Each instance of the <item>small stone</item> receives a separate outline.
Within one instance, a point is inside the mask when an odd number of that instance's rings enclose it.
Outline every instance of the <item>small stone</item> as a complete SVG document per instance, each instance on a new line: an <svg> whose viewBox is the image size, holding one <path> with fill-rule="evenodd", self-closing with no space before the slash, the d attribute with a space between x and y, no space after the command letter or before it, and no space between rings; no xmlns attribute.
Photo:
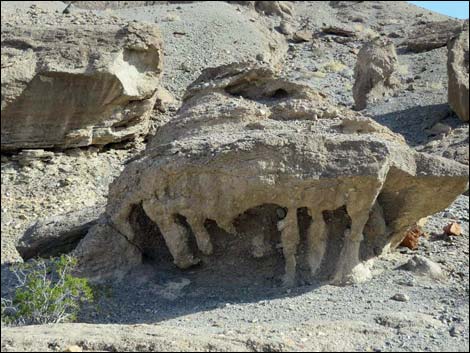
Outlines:
<svg viewBox="0 0 470 353"><path fill-rule="evenodd" d="M77 345L72 345L65 348L64 352L81 352L83 351L81 347Z"/></svg>
<svg viewBox="0 0 470 353"><path fill-rule="evenodd" d="M411 299L405 294L401 293L397 293L390 298L393 300L403 302L407 302Z"/></svg>
<svg viewBox="0 0 470 353"><path fill-rule="evenodd" d="M293 29L290 23L286 21L282 21L280 24L279 29L280 33L281 33L285 35L290 35L293 33Z"/></svg>
<svg viewBox="0 0 470 353"><path fill-rule="evenodd" d="M461 335L462 333L462 328L457 326L452 326L449 331L450 336L453 337L457 337Z"/></svg>
<svg viewBox="0 0 470 353"><path fill-rule="evenodd" d="M262 62L267 62L265 54L260 53L256 55L256 60Z"/></svg>
<svg viewBox="0 0 470 353"><path fill-rule="evenodd" d="M451 236L460 236L462 232L462 229L459 223L453 222L445 226L443 230L446 235Z"/></svg>
<svg viewBox="0 0 470 353"><path fill-rule="evenodd" d="M306 42L310 42L311 41L313 36L311 31L307 31L303 30L301 31L294 32L293 39L296 43Z"/></svg>
<svg viewBox="0 0 470 353"><path fill-rule="evenodd" d="M440 134L447 135L450 131L451 133L452 128L449 125L441 123L436 123L432 128L428 130L428 134L431 135L442 135Z"/></svg>
<svg viewBox="0 0 470 353"><path fill-rule="evenodd" d="M162 22L171 22L180 21L181 19L177 14L171 13L167 15L162 19Z"/></svg>
<svg viewBox="0 0 470 353"><path fill-rule="evenodd" d="M442 280L446 277L439 264L432 261L423 256L415 255L407 263L400 267L400 269L413 272L419 275L429 276L431 278L438 280Z"/></svg>

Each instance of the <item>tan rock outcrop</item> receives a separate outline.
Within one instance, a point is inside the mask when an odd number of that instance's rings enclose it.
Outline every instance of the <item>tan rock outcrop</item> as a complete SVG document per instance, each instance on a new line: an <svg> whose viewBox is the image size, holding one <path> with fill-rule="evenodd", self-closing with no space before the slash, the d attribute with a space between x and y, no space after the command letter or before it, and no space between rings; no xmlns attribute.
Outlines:
<svg viewBox="0 0 470 353"><path fill-rule="evenodd" d="M263 13L267 15L274 15L282 17L289 17L293 16L294 12L293 3L292 1L227 1L230 3L234 3L242 5L246 5L252 7L258 12Z"/></svg>
<svg viewBox="0 0 470 353"><path fill-rule="evenodd" d="M423 52L446 46L450 39L456 36L463 29L463 21L455 20L445 20L447 21L429 22L416 25L409 35L406 44L409 51L416 52Z"/></svg>
<svg viewBox="0 0 470 353"><path fill-rule="evenodd" d="M118 19L86 13L64 15L35 8L31 8L24 12L2 13L1 40L2 81L1 122L1 150L10 150L26 148L71 147L105 144L125 140L148 132L149 115L154 105L162 66L162 45L158 29L153 25L135 22L125 23Z"/></svg>
<svg viewBox="0 0 470 353"><path fill-rule="evenodd" d="M353 96L355 103L355 109L360 110L365 109L369 101L373 101L384 97L391 93L397 87L398 83L396 76L398 65L398 59L394 44L390 41L380 39L376 39L365 44L359 51L354 72L355 78L355 82L353 88Z"/></svg>
<svg viewBox="0 0 470 353"><path fill-rule="evenodd" d="M119 273L141 262L143 255L170 253L176 266L184 269L199 263L221 269L226 262L242 262L248 258L277 260L269 269L271 277L281 274L286 285L294 285L299 276L343 283L362 281L370 277L369 266L373 257L400 244L408 227L423 217L443 209L466 189L468 169L457 162L416 152L407 146L403 138L371 120L347 109L331 107L324 95L304 85L287 81L266 67L254 67L246 62L206 70L189 88L177 117L161 128L149 144L143 157L127 165L120 177L111 184L106 214L100 224L92 229L75 251L82 265L82 274L97 277ZM280 272L278 261L284 269Z"/></svg>
<svg viewBox="0 0 470 353"><path fill-rule="evenodd" d="M448 45L448 60L447 64L448 78L448 102L453 111L458 115L461 120L468 122L469 120L469 39L468 22L467 25L467 29L463 31L455 38L450 41Z"/></svg>

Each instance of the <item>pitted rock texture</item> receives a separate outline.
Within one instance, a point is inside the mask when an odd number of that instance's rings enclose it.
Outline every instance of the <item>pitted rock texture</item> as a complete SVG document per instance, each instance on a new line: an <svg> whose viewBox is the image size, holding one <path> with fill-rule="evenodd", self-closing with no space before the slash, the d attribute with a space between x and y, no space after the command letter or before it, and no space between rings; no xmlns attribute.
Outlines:
<svg viewBox="0 0 470 353"><path fill-rule="evenodd" d="M162 66L162 45L158 29L153 25L134 22L123 22L117 19L86 13L68 15L50 12L34 7L27 10L2 13L1 39L2 53L1 150L10 150L29 148L70 147L105 144L125 140L148 132L149 125L149 115L154 105Z"/></svg>
<svg viewBox="0 0 470 353"><path fill-rule="evenodd" d="M448 45L448 61L447 65L448 77L448 101L453 111L459 116L461 120L468 122L469 120L469 34L468 21L467 24L467 28L463 31L455 38L450 41Z"/></svg>
<svg viewBox="0 0 470 353"><path fill-rule="evenodd" d="M273 259L270 276L282 275L285 285L294 285L299 278L316 278L342 284L366 280L370 275L369 267L374 257L398 245L405 235L405 230L421 218L445 208L467 187L467 167L453 161L416 152L408 147L400 136L354 111L331 107L324 95L302 84L286 81L267 68L243 63L206 70L189 88L177 117L161 128L148 146L143 157L129 164L118 179L111 185L105 217L88 234L75 251L81 262L83 273L96 277L119 273L141 262L143 257L171 257L177 266L184 269L197 264L217 266L233 261Z"/></svg>
<svg viewBox="0 0 470 353"><path fill-rule="evenodd" d="M387 40L377 39L365 44L360 50L358 54L354 74L355 80L353 88L353 95L356 110L361 110L366 108L369 101L377 100L391 93L398 85L397 73L398 65L398 59L394 44Z"/></svg>

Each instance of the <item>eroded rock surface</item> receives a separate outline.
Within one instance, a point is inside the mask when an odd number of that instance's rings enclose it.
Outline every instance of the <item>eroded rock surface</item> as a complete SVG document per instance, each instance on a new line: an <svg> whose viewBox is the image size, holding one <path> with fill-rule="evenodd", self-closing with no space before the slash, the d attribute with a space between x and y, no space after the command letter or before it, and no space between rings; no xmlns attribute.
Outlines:
<svg viewBox="0 0 470 353"><path fill-rule="evenodd" d="M420 23L412 30L406 42L408 50L415 52L423 52L446 46L450 39L459 34L463 27L463 21L455 20L446 20L443 21Z"/></svg>
<svg viewBox="0 0 470 353"><path fill-rule="evenodd" d="M467 28L463 31L455 38L450 41L448 45L448 61L447 65L448 77L448 98L449 104L454 112L458 115L461 120L469 122L469 37L468 22L467 24Z"/></svg>
<svg viewBox="0 0 470 353"><path fill-rule="evenodd" d="M176 266L184 269L197 264L214 265L211 258L219 259L221 264L232 261L242 262L246 258L274 258L282 267L272 266L272 276L283 274L284 284L293 285L299 277L327 279L339 284L364 280L370 276L368 265L375 256L398 245L405 235L404 231L421 218L446 207L467 187L467 167L453 161L416 152L409 148L401 137L369 119L349 110L331 107L324 95L304 85L283 80L268 68L241 63L206 70L189 88L183 105L176 118L160 129L148 146L144 156L128 165L119 178L111 185L106 215L80 244L74 253L81 259L84 273L97 276L124 270L141 262L143 255L157 257L168 250ZM107 250L105 255L101 250L105 243Z"/></svg>
<svg viewBox="0 0 470 353"><path fill-rule="evenodd" d="M376 39L364 45L358 53L354 74L355 78L353 89L353 95L355 103L355 110L361 110L366 108L368 102L382 98L391 93L398 84L397 76L398 59L394 44L388 40Z"/></svg>
<svg viewBox="0 0 470 353"><path fill-rule="evenodd" d="M158 29L153 25L134 22L123 22L115 17L98 16L91 13L59 14L33 7L28 10L2 13L1 39L2 53L1 150L12 150L26 148L71 147L106 144L132 138L147 133L149 126L149 115L154 105L162 66L162 45Z"/></svg>

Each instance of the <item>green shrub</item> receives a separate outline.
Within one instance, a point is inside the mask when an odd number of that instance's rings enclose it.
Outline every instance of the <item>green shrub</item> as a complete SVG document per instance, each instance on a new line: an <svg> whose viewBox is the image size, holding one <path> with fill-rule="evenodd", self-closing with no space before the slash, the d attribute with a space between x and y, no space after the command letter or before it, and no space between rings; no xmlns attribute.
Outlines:
<svg viewBox="0 0 470 353"><path fill-rule="evenodd" d="M75 320L82 304L93 300L93 292L86 278L79 278L71 275L77 263L76 259L70 256L62 255L63 256L46 261L42 259L23 264L15 265L12 270L19 282L11 299L2 298L2 322L19 325L24 324L33 324L56 323Z"/></svg>

